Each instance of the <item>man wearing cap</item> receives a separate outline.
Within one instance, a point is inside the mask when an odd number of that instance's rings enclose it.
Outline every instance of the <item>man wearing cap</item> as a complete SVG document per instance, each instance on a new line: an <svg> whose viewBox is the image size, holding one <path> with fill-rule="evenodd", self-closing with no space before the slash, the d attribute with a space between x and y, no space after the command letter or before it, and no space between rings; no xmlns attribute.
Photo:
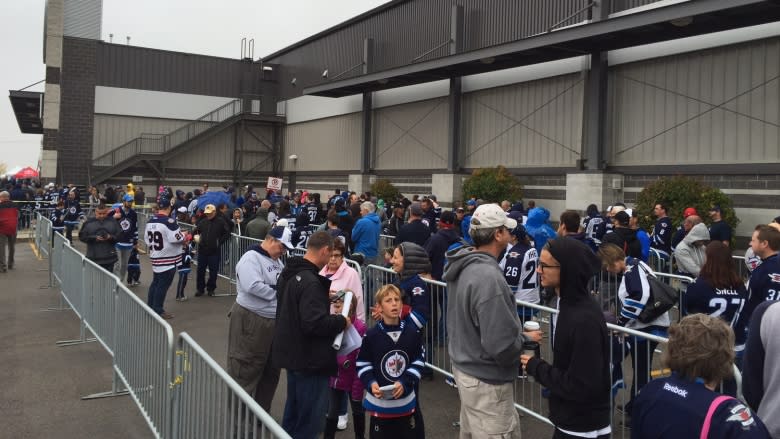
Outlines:
<svg viewBox="0 0 780 439"><path fill-rule="evenodd" d="M221 261L220 247L230 236L229 228L223 215L218 214L216 207L212 204L207 204L204 209L204 216L198 221L194 232L198 246L198 258L196 282L196 292L195 296L202 296L206 290L209 296L213 296L216 288L216 281ZM208 267L209 273L208 283L205 277L205 272Z"/></svg>
<svg viewBox="0 0 780 439"><path fill-rule="evenodd" d="M732 234L732 229L726 222L722 220L722 216L721 207L718 205L714 205L709 209L709 214L713 222L711 224L709 228L710 239L713 241L722 241L725 245L730 246Z"/></svg>
<svg viewBox="0 0 780 439"><path fill-rule="evenodd" d="M431 229L421 221L424 213L420 202L413 202L409 208L409 222L401 227L398 234L395 239L394 244L397 245L403 242L412 242L421 246L424 247L431 234Z"/></svg>
<svg viewBox="0 0 780 439"><path fill-rule="evenodd" d="M698 216L696 209L692 207L689 207L684 210L683 215L683 222L676 230L671 242L672 248L676 248L679 243L685 238L686 234L690 231L690 227L686 229L685 222L686 219L692 216Z"/></svg>
<svg viewBox="0 0 780 439"><path fill-rule="evenodd" d="M137 216L136 211L132 208L134 201L134 197L127 193L123 198L123 204L122 208L117 208L112 217L118 222L121 229L121 233L115 247L118 251L119 263L117 268L117 274L121 280L126 278L128 263L132 250L137 244L138 239ZM138 281L132 283L128 282L128 285L138 285Z"/></svg>
<svg viewBox="0 0 780 439"><path fill-rule="evenodd" d="M181 262L183 253L182 248L185 238L176 220L170 216L172 208L172 201L166 197L159 197L157 213L148 220L145 230L145 237L153 272L153 280L149 287L147 304L164 319L172 319L173 315L164 310L164 303L166 295Z"/></svg>
<svg viewBox="0 0 780 439"><path fill-rule="evenodd" d="M518 224L496 204L483 204L476 209L470 223L469 231L475 247L462 247L447 253L448 263L443 277L448 290L447 319L448 344L452 362L452 368L461 402L460 417L460 438L487 437L521 438L519 417L514 407L514 383L525 338L516 309L515 299L497 263L498 257L506 251L511 232ZM541 334L536 332L528 335L541 340Z"/></svg>
<svg viewBox="0 0 780 439"><path fill-rule="evenodd" d="M280 369L271 363L271 350L276 324L277 294L277 280L284 267L280 257L292 248L289 228L278 226L273 228L259 245L252 246L240 259L236 266L237 297L229 316L228 362L227 369L230 376L265 410L270 411L271 404L279 379ZM252 328L248 332L245 328Z"/></svg>
<svg viewBox="0 0 780 439"><path fill-rule="evenodd" d="M621 210L614 215L612 219L613 226L613 230L605 234L601 245L608 243L617 245L628 256L640 259L642 258L642 251L641 244L637 237L636 230L630 228L630 215L625 210Z"/></svg>

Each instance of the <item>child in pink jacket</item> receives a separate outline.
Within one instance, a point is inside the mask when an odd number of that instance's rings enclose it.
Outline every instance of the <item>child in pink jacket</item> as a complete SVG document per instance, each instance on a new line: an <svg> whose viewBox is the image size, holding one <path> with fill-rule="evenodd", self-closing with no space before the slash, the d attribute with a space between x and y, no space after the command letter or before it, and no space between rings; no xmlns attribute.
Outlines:
<svg viewBox="0 0 780 439"><path fill-rule="evenodd" d="M343 402L348 395L352 410L355 439L364 439L365 413L362 405L363 395L363 384L357 375L356 362L360 349L357 349L346 355L337 355L338 368L338 375L329 379L329 384L331 389L329 406L323 439L333 439L337 430L339 414L344 411ZM357 300L352 300L349 315L354 327L361 337L365 335L366 329L365 322L356 316ZM343 290L339 295L333 296L332 312L341 314L343 304Z"/></svg>

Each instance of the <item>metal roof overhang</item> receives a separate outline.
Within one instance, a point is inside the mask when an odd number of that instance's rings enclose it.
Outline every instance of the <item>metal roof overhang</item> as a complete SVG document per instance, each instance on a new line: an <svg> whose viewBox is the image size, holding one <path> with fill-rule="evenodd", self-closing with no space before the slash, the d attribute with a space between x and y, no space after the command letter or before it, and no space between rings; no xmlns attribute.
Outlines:
<svg viewBox="0 0 780 439"><path fill-rule="evenodd" d="M22 133L31 134L43 134L43 129L41 117L41 109L43 93L39 92L9 90L9 98L20 129Z"/></svg>
<svg viewBox="0 0 780 439"><path fill-rule="evenodd" d="M513 42L360 76L305 88L302 94L330 97L339 97L498 70L630 47L773 22L780 20L780 0L693 0L685 2L549 32Z"/></svg>

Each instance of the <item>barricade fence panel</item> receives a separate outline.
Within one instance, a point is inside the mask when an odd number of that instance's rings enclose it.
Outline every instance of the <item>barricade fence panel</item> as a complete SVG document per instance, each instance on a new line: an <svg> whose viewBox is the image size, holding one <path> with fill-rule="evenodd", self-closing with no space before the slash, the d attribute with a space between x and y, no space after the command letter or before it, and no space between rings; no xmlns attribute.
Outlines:
<svg viewBox="0 0 780 439"><path fill-rule="evenodd" d="M172 327L153 311L132 292L119 282L116 288L114 360L114 370L138 406L156 437L161 438L171 437L172 409L172 394L169 387L172 382L173 374L172 362L174 353L173 348L174 339Z"/></svg>
<svg viewBox="0 0 780 439"><path fill-rule="evenodd" d="M85 301L84 308L84 319L87 327L110 354L114 354L114 344L115 316L117 312L115 308L116 288L120 282L118 278L90 260L84 258L83 287Z"/></svg>
<svg viewBox="0 0 780 439"><path fill-rule="evenodd" d="M63 281L62 268L62 261L64 254L64 248L69 245L67 239L61 234L58 232L53 235L53 241L51 257L51 275L60 287Z"/></svg>
<svg viewBox="0 0 780 439"><path fill-rule="evenodd" d="M63 244L63 249L61 263L61 273L60 281L61 293L69 305L80 319L84 319L84 292L83 288L84 264L84 256L68 244L66 238Z"/></svg>
<svg viewBox="0 0 780 439"><path fill-rule="evenodd" d="M175 403L174 424L174 437L195 439L226 438L244 439L269 438L287 439L291 437L275 421L270 415L266 412L228 375L226 371L209 356L187 333L183 332L178 337L176 355L176 378L174 382Z"/></svg>

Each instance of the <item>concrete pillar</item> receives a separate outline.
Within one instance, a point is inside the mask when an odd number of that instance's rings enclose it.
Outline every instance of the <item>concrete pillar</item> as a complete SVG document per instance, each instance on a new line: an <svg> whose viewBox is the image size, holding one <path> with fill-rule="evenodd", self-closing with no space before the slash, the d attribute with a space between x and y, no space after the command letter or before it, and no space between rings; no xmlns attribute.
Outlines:
<svg viewBox="0 0 780 439"><path fill-rule="evenodd" d="M452 206L455 201L462 201L462 189L463 175L447 173L448 174L432 174L432 194L436 195L438 203L443 206L448 207Z"/></svg>
<svg viewBox="0 0 780 439"><path fill-rule="evenodd" d="M619 174L592 172L584 172L582 173L570 173L566 175L566 197L565 208L580 211L584 211L590 203L595 203L601 211L607 206L623 200L624 196L623 189L623 176Z"/></svg>
<svg viewBox="0 0 780 439"><path fill-rule="evenodd" d="M370 190L371 180L371 176L367 174L350 174L348 178L348 191L353 191L359 194Z"/></svg>

